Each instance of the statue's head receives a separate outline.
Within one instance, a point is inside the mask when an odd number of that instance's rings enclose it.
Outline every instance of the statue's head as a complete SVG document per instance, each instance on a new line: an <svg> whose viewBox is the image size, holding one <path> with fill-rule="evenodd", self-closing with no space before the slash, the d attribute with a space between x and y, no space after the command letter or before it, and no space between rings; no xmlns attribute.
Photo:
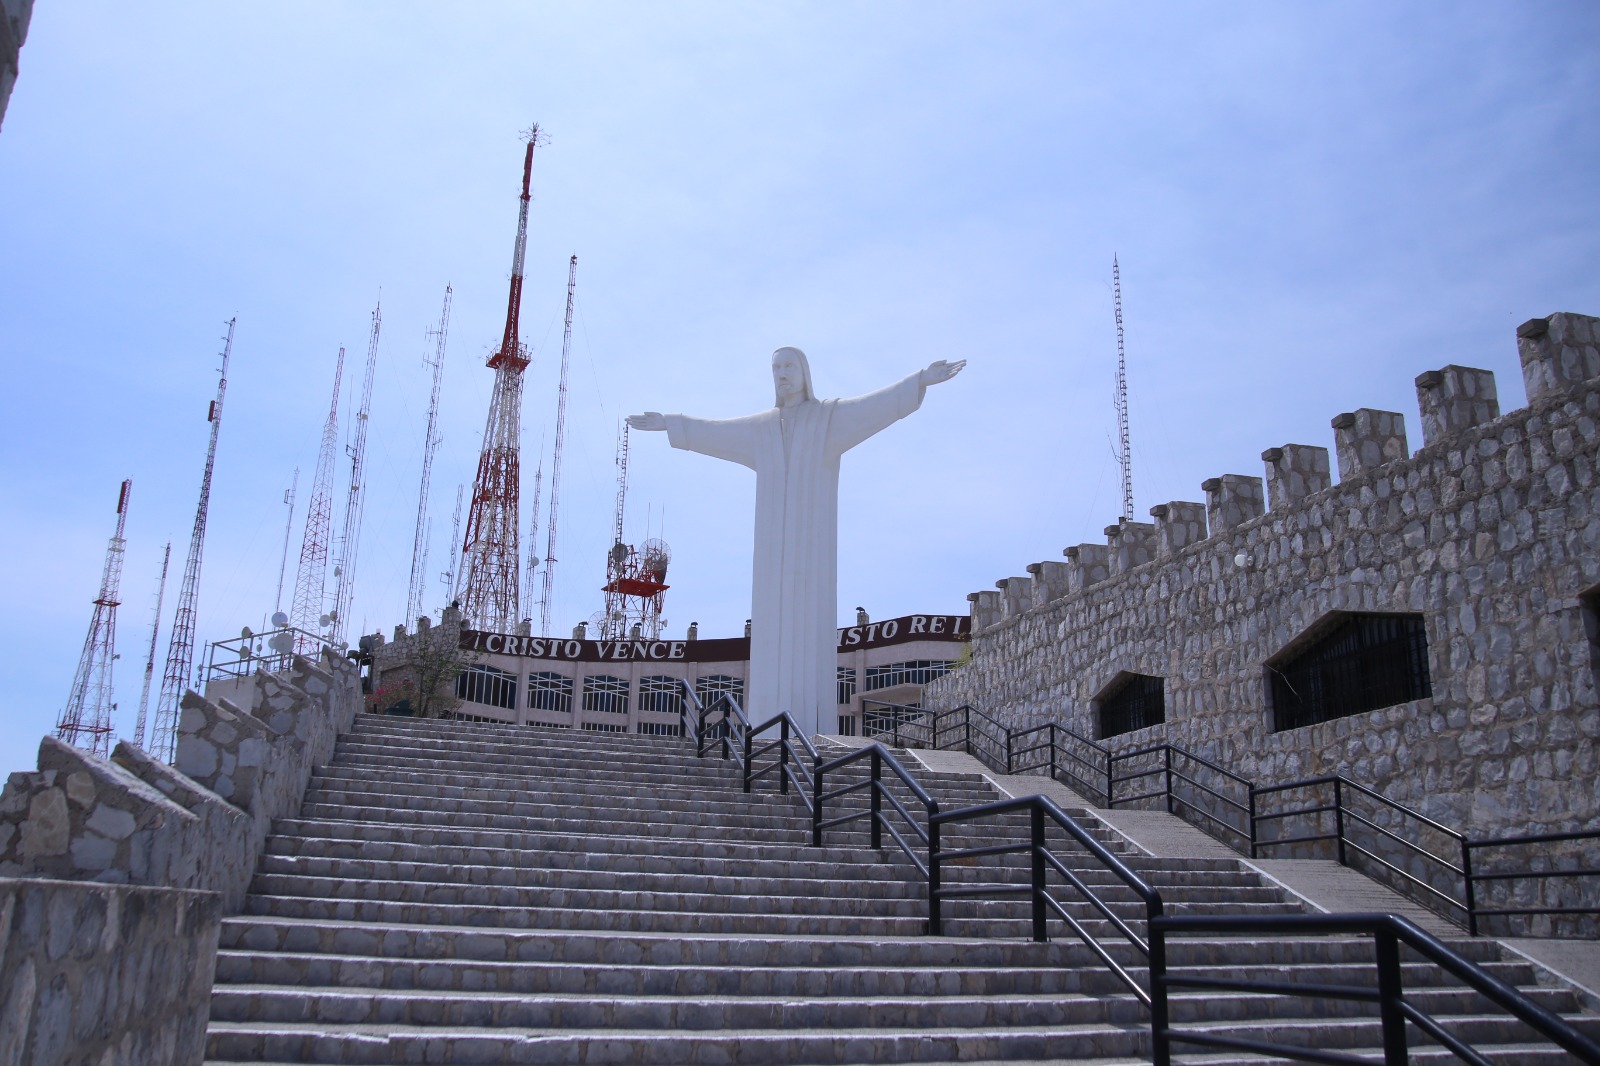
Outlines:
<svg viewBox="0 0 1600 1066"><path fill-rule="evenodd" d="M803 351L794 347L781 347L772 354L772 366L777 406L783 406L803 400L815 400L808 360Z"/></svg>

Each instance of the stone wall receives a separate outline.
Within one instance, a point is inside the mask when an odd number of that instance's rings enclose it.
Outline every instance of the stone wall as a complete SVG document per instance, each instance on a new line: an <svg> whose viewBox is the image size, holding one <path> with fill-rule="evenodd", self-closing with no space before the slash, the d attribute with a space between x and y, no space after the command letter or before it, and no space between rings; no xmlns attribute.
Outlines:
<svg viewBox="0 0 1600 1066"><path fill-rule="evenodd" d="M1600 697L1595 686L1599 625L1592 608L1600 576L1600 319L1558 313L1516 331L1530 406L1501 416L1491 373L1453 365L1421 375L1416 382L1426 444L1411 454L1401 413L1363 409L1332 419L1340 481L1330 485L1328 451L1301 444L1266 450L1264 479L1229 474L1204 483L1210 530L1195 540L1196 503L1175 502L1155 507L1154 558L1126 566L1127 523L1108 529L1108 545L1067 548L1067 577L1025 602L1007 577L1001 594L974 593L972 663L928 688L928 705L943 709L969 702L1013 727L1056 719L1090 737L1099 736L1094 700L1123 672L1164 678L1166 723L1111 739L1114 749L1168 739L1262 784L1340 772L1440 821L1479 836L1600 828ZM1266 665L1342 612L1415 613L1425 619L1432 698L1275 733ZM1575 880L1549 898L1575 902ZM1600 867L1600 849L1590 848L1586 865ZM1556 854L1550 862L1585 861Z"/></svg>
<svg viewBox="0 0 1600 1066"><path fill-rule="evenodd" d="M0 885L30 908L20 939L6 941L0 1000L6 1004L0 1066L10 1063L199 1062L220 914L239 912L273 820L296 815L312 771L330 759L337 736L350 729L362 702L357 666L326 649L320 665L297 655L285 672L259 674L229 690L238 703L185 694L172 767L124 740L107 761L46 736L41 742L36 771L11 774L0 797ZM75 1012L82 997L108 1004L99 1012L105 1024L90 1030ZM189 997L198 997L198 1027L190 1025ZM154 1015L118 1005L125 1001L161 1009ZM12 1019L23 1019L32 1028L12 1036ZM123 1055L122 1047L153 1050Z"/></svg>
<svg viewBox="0 0 1600 1066"><path fill-rule="evenodd" d="M219 898L215 893L44 880L0 880L0 1066L27 1066L198 1063L202 1058L219 927Z"/></svg>

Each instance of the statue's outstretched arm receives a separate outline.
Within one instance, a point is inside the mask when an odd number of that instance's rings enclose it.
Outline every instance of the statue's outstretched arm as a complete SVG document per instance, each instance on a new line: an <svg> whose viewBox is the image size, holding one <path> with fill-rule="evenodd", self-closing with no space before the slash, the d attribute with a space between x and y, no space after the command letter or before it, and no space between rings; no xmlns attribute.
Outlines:
<svg viewBox="0 0 1600 1066"><path fill-rule="evenodd" d="M966 366L966 360L958 360L953 362L939 360L932 363L926 368L920 372L919 380L921 385L925 387L944 382L949 380L958 374Z"/></svg>
<svg viewBox="0 0 1600 1066"><path fill-rule="evenodd" d="M631 429L644 431L664 431L668 428L665 416L659 412L650 412L626 416L626 420Z"/></svg>

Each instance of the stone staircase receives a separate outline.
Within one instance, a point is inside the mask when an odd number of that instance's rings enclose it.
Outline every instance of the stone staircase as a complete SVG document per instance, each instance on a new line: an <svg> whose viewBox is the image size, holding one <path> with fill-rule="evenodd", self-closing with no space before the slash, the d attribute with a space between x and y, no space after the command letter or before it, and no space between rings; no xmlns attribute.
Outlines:
<svg viewBox="0 0 1600 1066"><path fill-rule="evenodd" d="M872 851L863 823L833 829L816 849L801 801L769 790L744 795L734 763L698 757L684 740L362 716L309 788L300 816L277 824L243 914L224 923L211 1012L207 1061L286 1063L606 1063L1149 1062L1148 1019L1141 1006L1058 920L1051 944L1030 943L1027 905L1015 900L946 903L946 937L925 936L925 886L896 847ZM1360 1005L1213 994L1176 997L1173 1020L1326 1048L1377 1049L1378 1026ZM1235 861L1142 857L1085 814L1083 823L1161 891L1171 913L1291 913L1299 907ZM1223 967L1236 976L1293 971L1295 980L1370 985L1370 947L1352 940L1175 941L1172 965ZM1406 984L1496 1063L1568 1062L1423 963L1409 963ZM1454 947L1563 1014L1579 1009L1568 991L1535 987L1531 966L1501 960L1494 942L1461 940ZM1084 852L1063 842L1057 851L1135 927L1142 913L1134 897ZM916 773L945 810L999 798L977 775ZM998 856L946 869L946 882L1026 884L1023 856ZM976 846L1024 832L1022 819L1008 817L946 836L946 847ZM1074 901L1072 913L1110 943L1110 924ZM1223 1064L1250 1060L1179 1049L1177 1061ZM833 788L866 773L860 763L827 782ZM1111 952L1132 968L1134 951L1117 942Z"/></svg>

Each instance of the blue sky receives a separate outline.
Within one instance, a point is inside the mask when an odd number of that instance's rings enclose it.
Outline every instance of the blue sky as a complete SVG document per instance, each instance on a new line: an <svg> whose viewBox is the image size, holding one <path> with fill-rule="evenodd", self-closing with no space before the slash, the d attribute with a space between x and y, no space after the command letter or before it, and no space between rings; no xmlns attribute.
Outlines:
<svg viewBox="0 0 1600 1066"><path fill-rule="evenodd" d="M527 375L524 468L551 442L567 256L580 256L555 613L561 631L600 607L618 417L645 408L729 417L771 404L767 354L785 343L807 350L822 395L867 392L940 357L971 362L915 415L847 456L841 490L840 609L962 612L966 594L1087 540L1116 517L1110 257L1123 263L1137 508L1197 497L1207 476L1260 472L1259 452L1287 441L1331 445L1330 416L1361 405L1402 411L1419 446L1413 377L1451 361L1495 370L1504 409L1524 402L1512 331L1522 320L1562 309L1599 314L1600 9L1589 3L1105 4L428 4L135 5L40 0L0 139L0 420L4 768L24 768L65 700L99 580L118 482L134 478L118 644L119 728L132 728L162 544L175 542L169 618L197 494L223 321L239 318L199 597L202 639L228 638L272 610L290 472L301 469L294 556L339 345L357 378L371 309L381 296L384 322L368 450L368 495L353 618L387 632L403 615L429 377L422 359L447 281L456 287L433 489L432 571L442 570L456 485L472 477L492 376L482 363L500 336L521 161L516 131L538 120L550 136L536 158L522 330L537 356ZM668 630L734 634L748 613L752 481L747 471L669 448L658 435L635 437L628 536L663 535L674 547Z"/></svg>

